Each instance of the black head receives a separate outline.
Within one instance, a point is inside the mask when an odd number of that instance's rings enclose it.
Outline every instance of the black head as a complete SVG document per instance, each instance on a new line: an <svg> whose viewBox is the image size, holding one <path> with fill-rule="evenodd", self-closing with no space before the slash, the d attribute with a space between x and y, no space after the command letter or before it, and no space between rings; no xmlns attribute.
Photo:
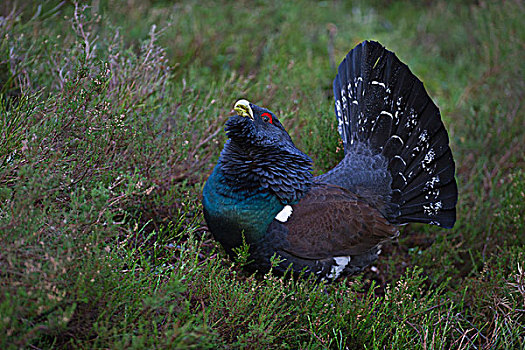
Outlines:
<svg viewBox="0 0 525 350"><path fill-rule="evenodd" d="M240 100L235 104L234 109L237 114L228 119L225 129L229 139L221 158L225 172L245 189L249 187L272 192L284 203L296 202L306 192L310 185L311 179L311 159L294 145L290 137L274 113L267 109L253 104L245 100Z"/></svg>
<svg viewBox="0 0 525 350"><path fill-rule="evenodd" d="M272 145L279 145L279 147L288 146L295 148L290 137L274 113L267 109L253 104L245 100L239 100L234 107L234 111L238 114L233 116L227 121L225 129L229 138L242 145L243 144L262 147L272 147Z"/></svg>

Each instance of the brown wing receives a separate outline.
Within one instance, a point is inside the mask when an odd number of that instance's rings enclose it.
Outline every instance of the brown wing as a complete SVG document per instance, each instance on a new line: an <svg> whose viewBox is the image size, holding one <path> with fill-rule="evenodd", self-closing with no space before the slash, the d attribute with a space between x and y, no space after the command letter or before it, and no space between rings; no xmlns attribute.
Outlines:
<svg viewBox="0 0 525 350"><path fill-rule="evenodd" d="M288 230L287 240L289 244L287 248L288 253L307 259L320 259L337 256L359 255L368 251L382 242L395 237L398 233L398 229L387 221L377 209L347 190L337 186L323 184L319 184L310 191L303 199L293 206L293 213L284 224Z"/></svg>

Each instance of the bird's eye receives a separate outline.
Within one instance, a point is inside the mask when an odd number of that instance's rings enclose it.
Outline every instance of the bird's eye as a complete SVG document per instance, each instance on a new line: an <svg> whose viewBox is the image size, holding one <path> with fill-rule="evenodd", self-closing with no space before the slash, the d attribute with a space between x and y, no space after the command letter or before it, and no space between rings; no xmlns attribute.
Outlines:
<svg viewBox="0 0 525 350"><path fill-rule="evenodd" d="M263 113L261 116L264 121L266 122L273 123L271 114L267 113Z"/></svg>

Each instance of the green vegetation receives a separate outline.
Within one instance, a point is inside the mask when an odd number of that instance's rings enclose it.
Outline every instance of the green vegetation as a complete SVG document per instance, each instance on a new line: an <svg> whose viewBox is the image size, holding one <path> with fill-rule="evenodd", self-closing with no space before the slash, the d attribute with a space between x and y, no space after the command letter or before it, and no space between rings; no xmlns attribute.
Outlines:
<svg viewBox="0 0 525 350"><path fill-rule="evenodd" d="M0 247L0 348L151 348L434 349L525 349L525 156L524 6L522 1L482 2L441 1L427 2L286 2L273 1L217 2L204 6L197 2L92 1L93 7L76 7L68 2L3 2L0 6ZM247 275L239 266L248 259L241 248L237 261L228 259L206 230L199 199L203 183L218 157L225 138L222 127L234 102L243 96L278 113L297 145L315 160L317 174L335 165L342 154L335 125L331 87L336 65L348 51L365 38L379 40L411 67L440 107L456 160L459 189L458 221L453 231L418 224L405 227L398 241L386 248L378 263L361 276L330 285L318 285L309 280Z"/></svg>

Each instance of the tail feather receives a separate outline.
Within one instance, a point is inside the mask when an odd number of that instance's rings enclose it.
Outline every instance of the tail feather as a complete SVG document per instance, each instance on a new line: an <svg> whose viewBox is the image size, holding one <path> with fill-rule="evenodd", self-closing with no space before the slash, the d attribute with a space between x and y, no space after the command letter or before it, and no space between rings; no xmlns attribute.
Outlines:
<svg viewBox="0 0 525 350"><path fill-rule="evenodd" d="M430 224L439 226L445 228L452 228L455 223L456 212L456 208L449 210L441 210L439 213L439 217L433 217L424 213L417 213L412 215L400 216L399 219L402 223L416 222Z"/></svg>
<svg viewBox="0 0 525 350"><path fill-rule="evenodd" d="M435 191L434 194L428 195L427 193L423 192L409 201L404 204L400 214L403 215L412 214L421 211L421 208L428 203L431 196L435 198L439 196L440 203L439 208L444 209L453 209L456 204L456 196L452 193L455 189L454 182L452 182ZM442 190L444 193L441 195Z"/></svg>
<svg viewBox="0 0 525 350"><path fill-rule="evenodd" d="M373 155L381 154L385 158L386 169L377 169L378 173L388 170L391 192L385 195L390 199L391 209L388 214L388 218L391 222L401 224L414 221L428 223L451 228L455 221L455 207L457 200L457 186L454 178L455 166L449 146L448 134L441 120L439 110L428 95L421 81L395 55L376 42L366 42L360 44L349 53L339 67L333 86L336 103L335 110L338 121L338 130L342 138L346 154L351 159L363 159L363 146ZM384 191L385 185L371 182L358 185L369 190L375 187ZM358 170L359 164L353 164L352 171ZM354 179L364 180L357 173ZM349 181L355 185L357 181ZM361 157L354 157L359 153Z"/></svg>
<svg viewBox="0 0 525 350"><path fill-rule="evenodd" d="M441 158L431 164L429 171L432 171L432 176L427 178L428 173L422 172L420 168L416 169L419 171L418 175L412 176L412 181L405 185L402 198L406 201L408 201L423 190L429 190L438 188L446 185L451 182L455 183L454 176L454 168L451 164L452 156L450 149Z"/></svg>

